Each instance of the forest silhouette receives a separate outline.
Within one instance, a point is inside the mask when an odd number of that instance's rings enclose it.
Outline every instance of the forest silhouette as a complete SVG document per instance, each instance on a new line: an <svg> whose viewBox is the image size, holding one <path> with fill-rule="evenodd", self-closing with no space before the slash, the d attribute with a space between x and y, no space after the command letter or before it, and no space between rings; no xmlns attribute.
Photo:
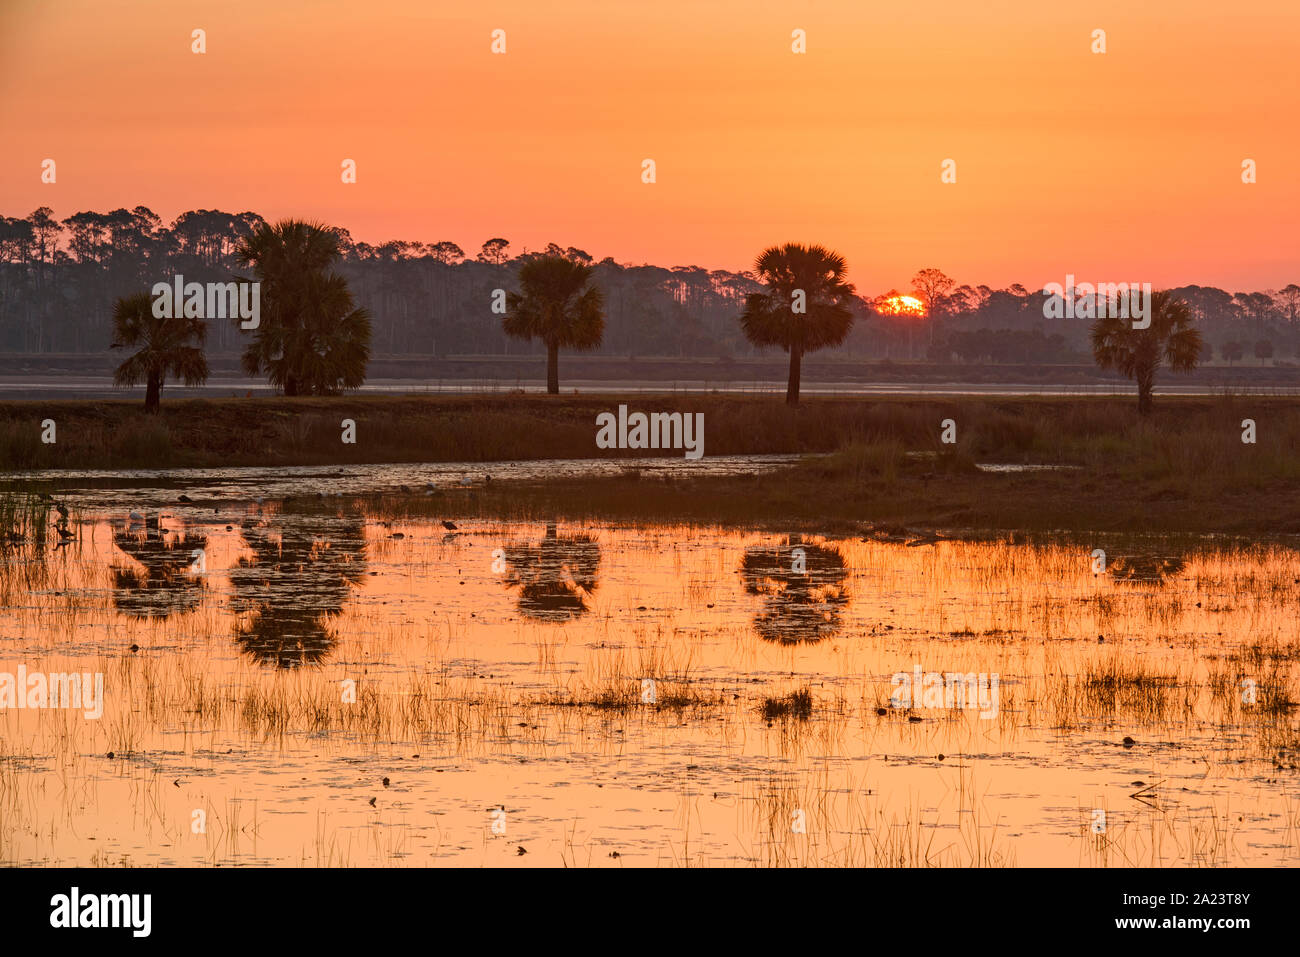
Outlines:
<svg viewBox="0 0 1300 957"><path fill-rule="evenodd" d="M371 356L546 356L546 342L514 339L491 309L494 290L518 290L521 267L545 257L560 257L590 270L590 284L603 295L605 324L599 345L587 347L595 356L700 358L721 362L775 354L773 349L752 344L738 321L750 297L769 292L756 271L624 263L556 242L537 250L518 247L499 235L470 250L448 240L356 242L345 228L331 227L338 240L337 273L346 280L357 307L371 314ZM266 224L256 212L186 211L169 223L144 206L107 212L79 212L60 220L45 206L24 217L0 217L0 354L100 354L111 344L113 302L178 273L198 283L254 276L239 256L240 245ZM1014 283L1004 288L958 283L929 264L920 263L908 289L928 304L925 320L886 314L877 297L854 293L845 299L853 320L842 341L824 346L818 356L961 363L1030 364L1092 364L1089 322L1044 319L1042 289ZM1193 285L1170 290L1188 306L1205 340L1201 360L1272 362L1295 358L1300 346L1300 285L1291 283L1271 291L1236 291ZM246 338L233 323L209 323L206 347L209 356L236 356L246 348ZM900 276L895 293L909 282Z"/></svg>

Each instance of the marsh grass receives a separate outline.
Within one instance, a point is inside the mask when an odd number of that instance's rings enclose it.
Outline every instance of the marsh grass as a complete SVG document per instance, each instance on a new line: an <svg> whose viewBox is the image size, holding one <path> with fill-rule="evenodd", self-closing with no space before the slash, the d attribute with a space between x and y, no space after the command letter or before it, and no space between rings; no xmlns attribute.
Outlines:
<svg viewBox="0 0 1300 957"><path fill-rule="evenodd" d="M478 462L549 458L636 457L636 450L600 453L594 445L595 415L623 403L669 412L704 412L708 455L830 452L877 446L943 452L938 439L940 421L950 417L957 423L960 457L987 461L1082 465L1094 470L1121 469L1128 477L1214 483L1300 477L1300 464L1290 452L1300 441L1300 411L1292 401L1260 397L1161 397L1153 417L1139 418L1130 399L1120 397L946 398L879 397L874 399L810 397L794 409L768 397L730 395L645 397L613 394L582 396L379 397L219 399L166 400L160 415L146 415L131 401L0 402L0 470L59 467L146 467L387 462ZM59 443L41 444L39 421L51 415L60 423ZM1264 422L1255 445L1242 445L1240 422L1248 417ZM341 445L339 421L354 417L361 439L356 445Z"/></svg>
<svg viewBox="0 0 1300 957"><path fill-rule="evenodd" d="M740 826L755 833L754 849L749 852L752 863L761 866L912 868L943 867L1014 867L1015 853L1005 836L1005 825L977 794L972 773L967 769L954 770L950 793L938 806L926 807L912 800L900 808L858 779L845 788L834 787L826 766L817 766L800 780L786 775L768 775L755 790L742 796L741 807L752 807L752 815ZM803 830L793 827L797 820Z"/></svg>
<svg viewBox="0 0 1300 957"><path fill-rule="evenodd" d="M41 447L39 423L16 419L0 422L0 470L7 469L13 470L37 468L41 456Z"/></svg>
<svg viewBox="0 0 1300 957"><path fill-rule="evenodd" d="M0 712L0 862L51 862L57 847L87 848L70 837L96 789L129 785L144 831L180 837L189 826L156 768L177 755L233 787L205 804L219 824L185 850L211 863L255 860L254 836L273 841L275 824L252 802L232 804L250 780L227 751L292 762L307 748L346 768L389 752L432 755L438 770L530 762L630 772L639 761L682 782L681 838L668 861L700 861L699 806L736 800L736 836L712 834L714 844L742 843L747 860L795 865L999 866L1015 860L1014 832L1028 825L976 792L970 774L1002 774L1013 753L1052 761L1071 738L1125 761L1160 763L1144 745L1157 737L1203 753L1211 774L1255 783L1232 796L1267 810L1279 794L1259 781L1290 780L1297 759L1294 702L1300 658L1294 552L1283 547L1104 539L1111 554L1178 554L1179 563L1157 579L1124 579L1090 572L1091 539L1026 545L1008 535L981 542L832 541L848 561L855 614L843 630L812 649L781 649L760 644L749 627L752 602L710 620L698 603L747 599L739 590L733 558L772 537L757 533L724 538L720 549L667 551L691 536L681 528L641 530L618 552L619 531L583 527L627 563L609 570L614 579L633 566L657 573L666 602L684 594L688 605L627 622L618 606L596 604L586 619L560 626L520 622L509 627L524 663L506 678L481 661L467 619L450 616L404 622L383 604L351 603L330 632L338 646L321 665L286 670L263 667L224 648L232 624L218 575L198 609L167 621L133 619L113 611L103 525L83 528L84 553L44 557L49 587L34 595L19 588L27 561L0 564L0 638L24 637L28 668L104 670L110 691L104 720L89 723L63 711ZM1231 821L1196 808L1156 817L1124 803L1110 799L1115 825L1104 842L1083 834L1082 858L1105 863L1239 863L1253 858ZM989 722L956 708L910 715L887 707L891 675L919 662L926 671L1002 674L998 720ZM330 814L300 852L308 863L398 862L411 851L410 835L375 810L361 832L355 816ZM414 523L399 542L382 526L367 529L368 558L393 564L414 580L459 568L460 540ZM464 528L482 555L520 530L499 522ZM16 499L13 522L50 520L39 494L29 509ZM701 776L718 764L735 770L734 795L712 796L734 782ZM1145 729L1135 751L1118 746L1128 727ZM807 833L790 832L790 814L798 808L808 815ZM1240 699L1244 677L1258 683L1257 703ZM356 679L356 701L344 700L340 684ZM645 679L655 681L655 701L642 699Z"/></svg>
<svg viewBox="0 0 1300 957"><path fill-rule="evenodd" d="M854 438L819 461L814 467L819 474L826 478L838 479L860 484L876 481L886 485L894 485L906 460L906 449L899 440L866 441Z"/></svg>
<svg viewBox="0 0 1300 957"><path fill-rule="evenodd" d="M778 698L766 697L758 708L765 721L787 720L807 721L812 717L814 704L812 694L808 688L804 687Z"/></svg>
<svg viewBox="0 0 1300 957"><path fill-rule="evenodd" d="M728 699L715 682L703 681L693 676L689 650L680 654L659 644L639 641L634 646L618 648L594 657L582 676L531 700L547 705L623 713L681 712L687 709L716 708Z"/></svg>
<svg viewBox="0 0 1300 957"><path fill-rule="evenodd" d="M1078 679L1083 707L1090 713L1123 713L1145 723L1164 720L1174 702L1174 692L1178 684L1178 677L1172 674L1154 673L1145 669L1141 662L1128 661L1116 655L1099 662L1092 662Z"/></svg>
<svg viewBox="0 0 1300 957"><path fill-rule="evenodd" d="M1227 867L1241 851L1237 846L1239 817L1225 801L1213 800L1203 806L1191 807L1163 800L1159 788L1152 788L1141 803L1130 801L1121 807L1102 807L1106 814L1106 830L1094 834L1091 825L1093 808L1079 808L1079 865L1091 867L1162 867L1175 863L1196 867ZM1293 846L1294 838L1288 833L1288 846Z"/></svg>
<svg viewBox="0 0 1300 957"><path fill-rule="evenodd" d="M0 490L0 551L10 550L28 541L44 540L49 520L50 507L47 500L37 493L18 490Z"/></svg>

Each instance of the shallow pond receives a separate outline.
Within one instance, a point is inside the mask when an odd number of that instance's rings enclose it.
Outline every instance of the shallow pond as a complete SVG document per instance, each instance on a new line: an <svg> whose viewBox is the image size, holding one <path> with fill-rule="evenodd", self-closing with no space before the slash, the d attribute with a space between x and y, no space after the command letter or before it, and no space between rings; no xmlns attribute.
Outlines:
<svg viewBox="0 0 1300 957"><path fill-rule="evenodd" d="M174 478L71 494L67 529L49 524L0 550L0 672L103 674L102 716L55 707L0 709L0 862L8 864L685 864L1294 865L1300 858L1300 773L1296 772L1300 570L1295 552L1277 545L1180 547L1157 539L1026 545L1006 541L895 541L663 526L444 520L424 494L353 500L372 474L333 488L345 495L291 509L230 474L190 478L182 504ZM460 478L460 471L398 466L377 485L384 490ZM300 470L275 481L313 495L324 475Z"/></svg>

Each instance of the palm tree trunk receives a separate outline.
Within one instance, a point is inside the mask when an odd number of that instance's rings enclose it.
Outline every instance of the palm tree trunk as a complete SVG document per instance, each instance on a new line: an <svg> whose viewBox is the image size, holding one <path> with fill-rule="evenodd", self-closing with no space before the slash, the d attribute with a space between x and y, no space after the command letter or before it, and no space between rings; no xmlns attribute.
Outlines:
<svg viewBox="0 0 1300 957"><path fill-rule="evenodd" d="M155 413L159 411L160 405L161 381L161 375L155 372L152 372L148 374L145 403L145 411L148 413Z"/></svg>
<svg viewBox="0 0 1300 957"><path fill-rule="evenodd" d="M554 345L548 344L547 369L547 390L548 394L559 394L558 369L558 346Z"/></svg>
<svg viewBox="0 0 1300 957"><path fill-rule="evenodd" d="M801 350L797 347L792 347L790 351L790 357L789 374L786 400L788 405L799 405L799 399L801 376Z"/></svg>
<svg viewBox="0 0 1300 957"><path fill-rule="evenodd" d="M1138 373L1137 380L1139 397L1138 410L1140 415L1149 415L1153 409L1153 395L1154 371Z"/></svg>

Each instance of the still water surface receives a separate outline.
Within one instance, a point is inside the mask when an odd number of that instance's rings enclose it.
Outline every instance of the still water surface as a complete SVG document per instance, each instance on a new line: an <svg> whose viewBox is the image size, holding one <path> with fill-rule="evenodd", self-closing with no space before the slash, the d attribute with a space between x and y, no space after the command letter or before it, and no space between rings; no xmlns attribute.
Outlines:
<svg viewBox="0 0 1300 957"><path fill-rule="evenodd" d="M1016 545L1004 540L915 542L644 524L447 520L422 485L460 478L454 468L398 466L377 485L414 491L364 503L351 496L377 484L366 469L296 470L246 483L238 474L129 479L129 488L87 487L69 496L71 542L59 548L57 532L0 549L0 670L103 672L106 698L101 720L64 710L0 710L0 862L14 864L748 865L752 864L1293 865L1300 860L1300 777L1296 770L1300 576L1296 553L1280 545L1211 543L1191 549L1158 539ZM890 701L916 671L998 676L994 714L944 701ZM325 486L345 494L287 508L272 496L283 484L301 497ZM1091 549L1107 549L1107 570L1094 574Z"/></svg>

